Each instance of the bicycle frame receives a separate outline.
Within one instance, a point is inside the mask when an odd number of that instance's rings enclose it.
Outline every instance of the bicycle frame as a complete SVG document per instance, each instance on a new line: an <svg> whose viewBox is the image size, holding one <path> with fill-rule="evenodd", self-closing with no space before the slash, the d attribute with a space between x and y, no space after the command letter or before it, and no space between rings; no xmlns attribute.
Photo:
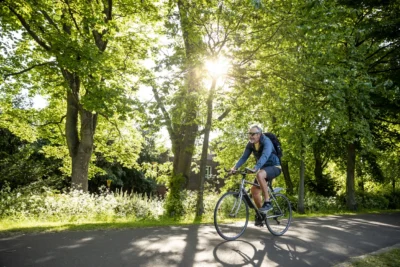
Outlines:
<svg viewBox="0 0 400 267"><path fill-rule="evenodd" d="M261 217L261 214L255 204L251 199L251 198L245 189L245 184L249 184L255 186L260 187L260 185L256 183L250 182L245 179L246 175L247 174L242 173L242 179L241 184L239 190L239 194L238 199L244 199L250 208L254 209L257 215ZM273 200L274 204L279 210L281 214L283 213L274 195L275 192L276 193L282 190L282 188L278 188L277 187L276 192L273 189L270 181L268 181L268 187L267 189L271 199ZM268 218L273 218L277 220L276 218L280 216L280 214L278 215L269 215L265 217ZM240 208L240 201L239 204L235 213L235 215Z"/></svg>
<svg viewBox="0 0 400 267"><path fill-rule="evenodd" d="M248 182L245 176L253 171L247 168L246 171L241 171L237 173L243 175L238 190L227 192L222 195L218 201L214 210L214 225L218 234L227 241L235 240L241 236L247 227L249 216L249 209L253 209L256 215L256 226L263 226L264 222L270 233L276 236L282 236L289 228L292 216L292 211L290 202L286 196L280 193L279 193L283 188L278 187L274 189L272 187L271 182L268 182L267 189L269 193L271 203L273 207L271 211L265 214L260 212L254 201L251 199L249 190L246 187L247 184L260 188L260 185L256 182ZM262 219L263 223L257 225L257 220Z"/></svg>

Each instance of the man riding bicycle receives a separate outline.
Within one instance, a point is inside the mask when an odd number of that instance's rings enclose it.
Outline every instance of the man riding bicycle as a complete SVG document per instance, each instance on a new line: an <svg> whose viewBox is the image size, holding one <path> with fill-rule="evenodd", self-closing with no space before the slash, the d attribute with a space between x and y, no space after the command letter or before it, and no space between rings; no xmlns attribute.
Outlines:
<svg viewBox="0 0 400 267"><path fill-rule="evenodd" d="M253 171L256 175L255 184L256 180L261 187L253 186L252 185L251 192L255 203L260 212L265 215L268 211L272 209L272 205L270 201L267 186L267 179L270 181L281 174L281 170L280 161L273 145L270 139L262 133L262 130L259 126L255 125L250 127L248 134L249 140L248 144L247 144L243 154L236 164L231 170L231 173L235 171L246 162L252 152L257 161ZM263 218L259 218L256 214L255 223L256 226L262 226ZM262 204L261 192L263 193L264 199L264 203Z"/></svg>

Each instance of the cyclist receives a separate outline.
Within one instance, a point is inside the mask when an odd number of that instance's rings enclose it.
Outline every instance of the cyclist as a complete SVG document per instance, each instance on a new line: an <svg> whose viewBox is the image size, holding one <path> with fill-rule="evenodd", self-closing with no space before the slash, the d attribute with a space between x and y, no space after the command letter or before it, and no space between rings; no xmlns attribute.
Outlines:
<svg viewBox="0 0 400 267"><path fill-rule="evenodd" d="M257 162L253 169L256 174L256 178L254 183L258 182L260 188L256 186L252 186L251 191L255 204L259 210L264 216L268 211L272 209L272 205L270 201L267 186L267 179L270 181L281 174L281 169L280 162L273 145L270 139L262 133L262 129L256 125L250 127L248 134L249 141L245 149L243 154L234 167L231 168L231 172L235 171L244 164L252 153L255 157ZM255 223L256 226L262 226L263 218L259 218L256 214ZM262 200L261 191L264 196L264 202L262 205Z"/></svg>

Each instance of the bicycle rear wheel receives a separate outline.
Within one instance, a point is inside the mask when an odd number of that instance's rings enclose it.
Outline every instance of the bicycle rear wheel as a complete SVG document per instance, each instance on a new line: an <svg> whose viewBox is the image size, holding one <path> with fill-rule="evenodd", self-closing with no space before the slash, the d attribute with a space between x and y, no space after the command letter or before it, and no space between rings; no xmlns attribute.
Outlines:
<svg viewBox="0 0 400 267"><path fill-rule="evenodd" d="M249 211L247 203L241 198L239 198L239 192L227 192L219 199L215 208L214 213L214 223L216 230L220 236L224 239L229 241L234 240L240 237L244 232L247 226L248 222L249 215Z"/></svg>
<svg viewBox="0 0 400 267"><path fill-rule="evenodd" d="M266 225L271 234L276 236L280 236L284 234L288 229L290 225L292 217L292 212L291 205L287 197L282 194L274 194L274 199L273 197L270 199L273 206L273 209L268 212L266 220Z"/></svg>

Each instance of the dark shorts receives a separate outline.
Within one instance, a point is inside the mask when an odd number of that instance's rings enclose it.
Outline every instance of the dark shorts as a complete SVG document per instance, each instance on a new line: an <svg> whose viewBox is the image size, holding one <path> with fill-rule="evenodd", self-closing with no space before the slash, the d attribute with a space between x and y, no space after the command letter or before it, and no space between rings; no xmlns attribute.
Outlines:
<svg viewBox="0 0 400 267"><path fill-rule="evenodd" d="M261 168L261 169L265 170L267 174L267 181L271 181L275 178L281 174L281 168L276 166L266 166ZM256 178L255 177L254 183L258 183Z"/></svg>

